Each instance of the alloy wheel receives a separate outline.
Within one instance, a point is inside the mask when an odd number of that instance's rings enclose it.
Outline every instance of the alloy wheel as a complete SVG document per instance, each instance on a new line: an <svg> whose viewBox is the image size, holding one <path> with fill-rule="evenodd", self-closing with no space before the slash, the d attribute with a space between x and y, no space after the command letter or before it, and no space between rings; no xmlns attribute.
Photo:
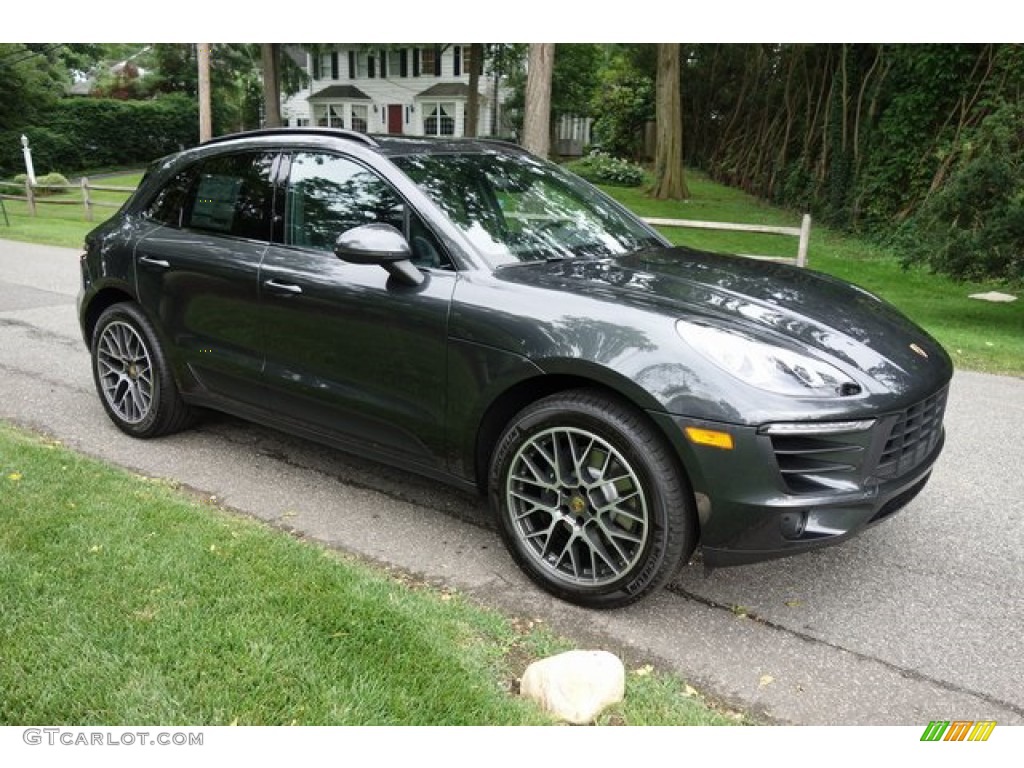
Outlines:
<svg viewBox="0 0 1024 768"><path fill-rule="evenodd" d="M129 424L138 424L146 418L152 407L154 392L153 366L146 345L137 330L129 324L121 321L115 321L108 324L103 330L97 345L97 370L102 392L109 406L118 418Z"/></svg>
<svg viewBox="0 0 1024 768"><path fill-rule="evenodd" d="M512 526L529 556L554 579L576 586L600 586L620 579L642 560L649 531L648 502L640 478L622 453L601 436L587 430L573 427L557 427L545 430L530 437L518 450L511 461L505 488Z"/></svg>

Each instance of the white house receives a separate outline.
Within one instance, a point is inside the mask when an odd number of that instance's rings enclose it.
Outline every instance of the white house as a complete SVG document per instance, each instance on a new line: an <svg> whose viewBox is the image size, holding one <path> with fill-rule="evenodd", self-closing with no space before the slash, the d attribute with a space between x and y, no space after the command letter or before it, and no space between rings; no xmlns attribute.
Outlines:
<svg viewBox="0 0 1024 768"><path fill-rule="evenodd" d="M338 44L316 56L293 48L288 52L311 76L311 86L283 100L282 117L289 126L313 125L344 128L369 133L422 136L463 136L465 132L466 107L469 91L469 73L472 66L480 67L478 136L508 135L501 118L501 106L505 95L497 76L483 75L482 62L472 62L469 44L439 44L416 47Z"/></svg>

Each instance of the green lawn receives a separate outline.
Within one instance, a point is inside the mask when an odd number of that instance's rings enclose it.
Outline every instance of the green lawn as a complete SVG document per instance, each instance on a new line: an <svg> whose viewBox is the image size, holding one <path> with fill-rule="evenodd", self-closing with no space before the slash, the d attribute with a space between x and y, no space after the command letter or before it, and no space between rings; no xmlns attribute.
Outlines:
<svg viewBox="0 0 1024 768"><path fill-rule="evenodd" d="M0 423L0 496L4 517L0 542L0 725L293 724L545 724L548 718L511 693L528 660L568 646L531 622L511 621L452 594L392 578L332 551L228 512L157 481L131 475ZM684 682L639 668L628 676L626 702L602 715L601 722L635 724L731 724L739 718L707 708Z"/></svg>
<svg viewBox="0 0 1024 768"><path fill-rule="evenodd" d="M9 227L0 213L0 238L75 248L82 247L85 235L95 226L112 215L127 198L128 192L92 191L90 195L92 201L98 204L93 209L93 222L87 220L81 192L75 188L37 199L37 216L30 215L27 202L15 200L3 200L8 214ZM143 176L140 171L106 175L99 178L90 178L90 183L102 186L136 187ZM25 194L12 187L0 186L2 194ZM61 203L46 202L55 200Z"/></svg>

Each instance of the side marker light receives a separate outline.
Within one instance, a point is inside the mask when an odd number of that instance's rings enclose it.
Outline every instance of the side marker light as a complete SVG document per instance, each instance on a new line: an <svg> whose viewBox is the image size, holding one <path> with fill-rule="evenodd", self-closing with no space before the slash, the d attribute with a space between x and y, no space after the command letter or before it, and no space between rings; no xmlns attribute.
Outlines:
<svg viewBox="0 0 1024 768"><path fill-rule="evenodd" d="M732 435L726 432L690 427L686 427L685 432L688 438L694 443L700 445L704 445L725 450L731 450L735 447Z"/></svg>

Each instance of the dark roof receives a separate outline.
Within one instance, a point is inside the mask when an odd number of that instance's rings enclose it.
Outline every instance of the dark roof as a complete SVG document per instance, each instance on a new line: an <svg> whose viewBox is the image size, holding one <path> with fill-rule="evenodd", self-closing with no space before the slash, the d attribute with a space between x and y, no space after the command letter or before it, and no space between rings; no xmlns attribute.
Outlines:
<svg viewBox="0 0 1024 768"><path fill-rule="evenodd" d="M309 98L310 100L327 99L359 99L368 100L371 98L356 87L351 85L331 85L313 94Z"/></svg>
<svg viewBox="0 0 1024 768"><path fill-rule="evenodd" d="M433 97L447 97L468 98L469 92L469 88L467 84L463 83L440 83L434 85L418 94L416 98Z"/></svg>

